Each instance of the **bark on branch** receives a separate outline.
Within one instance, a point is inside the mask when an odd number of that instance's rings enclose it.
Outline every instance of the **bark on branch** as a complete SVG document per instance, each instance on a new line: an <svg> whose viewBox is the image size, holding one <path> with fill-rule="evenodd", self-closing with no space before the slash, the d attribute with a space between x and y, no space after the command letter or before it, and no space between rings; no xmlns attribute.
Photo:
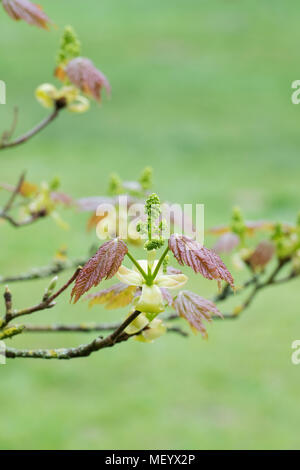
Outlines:
<svg viewBox="0 0 300 470"><path fill-rule="evenodd" d="M0 151L9 148L15 147L26 142L40 132L45 128L53 121L57 118L60 112L66 105L65 100L57 100L54 109L49 116L48 116L37 125L29 131L14 140L10 140L6 137L11 137L11 132L7 133L4 133L5 138L2 138L2 141L0 143Z"/></svg>

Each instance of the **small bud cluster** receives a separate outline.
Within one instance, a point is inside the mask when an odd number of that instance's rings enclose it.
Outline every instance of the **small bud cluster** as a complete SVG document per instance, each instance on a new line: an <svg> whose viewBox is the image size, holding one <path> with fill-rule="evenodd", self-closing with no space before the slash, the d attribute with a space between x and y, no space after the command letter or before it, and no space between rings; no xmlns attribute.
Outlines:
<svg viewBox="0 0 300 470"><path fill-rule="evenodd" d="M245 240L246 230L246 226L243 215L240 208L236 206L233 210L231 222L231 231L240 237L240 240L243 244Z"/></svg>
<svg viewBox="0 0 300 470"><path fill-rule="evenodd" d="M66 26L61 39L60 46L57 56L57 66L65 64L70 60L74 58L79 56L81 52L81 44L74 30L71 26Z"/></svg>
<svg viewBox="0 0 300 470"><path fill-rule="evenodd" d="M123 190L122 180L121 179L118 174L114 173L110 175L109 185L108 189L108 193L113 196L119 195L122 194Z"/></svg>
<svg viewBox="0 0 300 470"><path fill-rule="evenodd" d="M152 186L153 169L150 167L146 167L143 171L139 179L139 181L141 185L144 190L149 190Z"/></svg>
<svg viewBox="0 0 300 470"><path fill-rule="evenodd" d="M151 167L146 167L142 172L139 178L135 181L123 181L120 176L116 173L111 174L109 182L108 193L113 196L117 196L121 194L126 194L134 197L143 198L147 196L147 191L151 188L152 184L152 179L153 171Z"/></svg>
<svg viewBox="0 0 300 470"><path fill-rule="evenodd" d="M148 236L148 240L145 242L144 247L147 251L155 250L160 248L164 245L164 241L163 234L166 227L165 221L161 220L161 209L160 200L158 196L154 193L147 197L145 204L145 213L147 217L147 222L139 222L137 225L137 231L144 235Z"/></svg>

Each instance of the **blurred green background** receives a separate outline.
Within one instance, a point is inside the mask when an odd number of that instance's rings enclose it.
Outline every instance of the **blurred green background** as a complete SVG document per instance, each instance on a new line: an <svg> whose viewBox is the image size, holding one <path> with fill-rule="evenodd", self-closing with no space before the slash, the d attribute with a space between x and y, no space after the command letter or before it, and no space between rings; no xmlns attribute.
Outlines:
<svg viewBox="0 0 300 470"><path fill-rule="evenodd" d="M75 197L104 194L110 172L118 172L126 179L134 179L147 164L155 170L155 189L163 199L191 203L204 202L206 226L225 223L229 219L232 205L239 204L249 219L267 218L293 221L299 208L299 188L300 108L291 104L291 82L299 78L298 1L264 0L171 1L109 0L64 1L42 0L41 4L59 28L46 32L12 21L0 7L0 35L1 45L0 78L7 83L7 105L0 107L0 129L9 128L14 104L20 111L17 134L27 130L47 115L32 96L39 83L55 81L52 75L61 29L66 23L74 26L83 44L83 52L108 76L112 86L112 98L83 116L64 112L48 129L25 145L0 154L0 180L13 184L24 168L30 181L50 180L58 174L62 180L62 189ZM136 449L299 448L299 405L300 367L291 364L291 342L300 336L299 281L263 292L249 310L237 321L214 322L209 328L209 341L193 335L188 339L169 334L150 345L133 342L94 354L89 358L63 362L19 359L0 367L0 448L5 449ZM60 246L66 243L70 257L85 255L90 244L97 241L94 233L85 234L86 215L65 212L72 229L65 233L49 219L18 231L3 223L0 232L1 254L0 275L14 274L49 263ZM84 303L69 305L67 292L54 310L37 313L33 319L37 322L103 321L122 318L124 311L105 312L101 307L89 311ZM94 335L60 333L40 335L26 334L9 344L21 347L55 347L78 345ZM15 307L24 307L38 301L47 281L12 284ZM211 295L217 286L197 277L188 285L204 295Z"/></svg>

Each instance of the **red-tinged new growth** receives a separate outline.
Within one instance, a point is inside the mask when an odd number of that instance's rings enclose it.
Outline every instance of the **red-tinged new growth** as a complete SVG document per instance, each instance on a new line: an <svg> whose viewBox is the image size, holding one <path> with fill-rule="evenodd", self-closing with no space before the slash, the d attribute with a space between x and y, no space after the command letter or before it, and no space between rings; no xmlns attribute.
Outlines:
<svg viewBox="0 0 300 470"><path fill-rule="evenodd" d="M11 18L17 21L22 19L29 24L45 29L49 29L47 24L51 22L49 18L38 5L32 3L28 0L2 0L3 7Z"/></svg>
<svg viewBox="0 0 300 470"><path fill-rule="evenodd" d="M239 244L240 242L240 238L235 234L231 232L229 232L221 235L215 244L213 248L216 253L229 253L233 251Z"/></svg>
<svg viewBox="0 0 300 470"><path fill-rule="evenodd" d="M275 247L273 243L267 240L264 240L259 243L254 251L251 255L246 261L249 263L253 270L259 269L263 269L271 260L275 252Z"/></svg>
<svg viewBox="0 0 300 470"><path fill-rule="evenodd" d="M128 251L126 244L120 239L116 238L105 243L101 246L93 257L85 264L77 278L71 294L71 299L76 303L82 295L88 291L91 287L96 286L104 279L110 279L115 275L121 265L125 255Z"/></svg>
<svg viewBox="0 0 300 470"><path fill-rule="evenodd" d="M106 309L113 309L117 308L124 307L130 304L134 298L138 288L135 286L129 286L125 284L121 283L117 283L104 290L91 294L86 297L86 300L89 300L89 307L100 304L104 305Z"/></svg>
<svg viewBox="0 0 300 470"><path fill-rule="evenodd" d="M77 57L69 61L66 67L65 71L68 78L72 83L84 93L92 96L96 100L100 102L101 100L101 93L103 86L109 95L111 91L111 88L108 80L104 74L94 66L93 62L89 59L81 57Z"/></svg>
<svg viewBox="0 0 300 470"><path fill-rule="evenodd" d="M207 339L207 334L206 329L204 325L203 321L211 322L211 314L216 315L222 317L222 315L214 303L192 292L188 291L181 291L176 298L174 302L174 307L179 316L185 318L193 329L200 331L202 336Z"/></svg>
<svg viewBox="0 0 300 470"><path fill-rule="evenodd" d="M169 240L169 248L173 253L179 264L191 267L195 273L200 273L207 279L227 282L233 289L234 285L234 281L232 276L220 257L212 250L207 249L194 240L186 236L173 234Z"/></svg>

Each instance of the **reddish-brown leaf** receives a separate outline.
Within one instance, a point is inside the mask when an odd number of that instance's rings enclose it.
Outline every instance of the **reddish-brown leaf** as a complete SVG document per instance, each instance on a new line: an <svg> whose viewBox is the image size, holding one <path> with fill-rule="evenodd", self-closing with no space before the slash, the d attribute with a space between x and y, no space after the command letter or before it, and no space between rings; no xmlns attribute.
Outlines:
<svg viewBox="0 0 300 470"><path fill-rule="evenodd" d="M2 0L3 7L11 18L17 21L18 20L22 19L28 23L44 29L48 29L48 23L51 23L49 18L38 5L32 3L28 0Z"/></svg>
<svg viewBox="0 0 300 470"><path fill-rule="evenodd" d="M171 275L178 274L182 274L182 271L178 269L171 266L168 266L167 269L167 274Z"/></svg>
<svg viewBox="0 0 300 470"><path fill-rule="evenodd" d="M221 259L213 250L209 250L190 238L183 235L171 235L169 242L169 248L173 253L179 264L183 265L185 264L192 268L197 273L201 273L206 278L211 280L214 279L221 282L223 280L231 285L231 287L234 287L234 281L232 276L227 268Z"/></svg>
<svg viewBox="0 0 300 470"><path fill-rule="evenodd" d="M257 231L268 231L273 229L274 227L274 223L269 221L261 220L259 221L245 221L245 225L247 234L250 236L254 235ZM217 226L212 228L211 229L210 227L209 232L215 235L222 235L226 233L231 232L231 227L227 226Z"/></svg>
<svg viewBox="0 0 300 470"><path fill-rule="evenodd" d="M211 314L216 315L222 317L222 315L213 302L210 301L192 292L188 291L181 291L176 298L174 302L174 307L177 313L188 321L192 328L197 330L201 332L202 336L206 338L207 334L206 329L203 322L206 321L211 322Z"/></svg>
<svg viewBox="0 0 300 470"><path fill-rule="evenodd" d="M235 234L231 232L227 232L220 236L216 243L214 247L214 251L217 253L229 253L239 244L240 240L240 238Z"/></svg>
<svg viewBox="0 0 300 470"><path fill-rule="evenodd" d="M173 304L173 298L171 294L167 288L163 288L161 287L160 289L162 293L162 295L166 305L168 306L172 306Z"/></svg>
<svg viewBox="0 0 300 470"><path fill-rule="evenodd" d="M137 198L131 196L125 195L125 199L124 196L108 197L97 196L78 199L76 202L78 207L82 211L91 211L95 212L100 205L106 205L104 204L110 205L110 204L116 207L121 206L127 206L128 208L132 205L138 203L143 203L145 202ZM0 185L1 188L1 182Z"/></svg>
<svg viewBox="0 0 300 470"><path fill-rule="evenodd" d="M100 304L104 304L105 308L110 309L118 308L127 306L131 303L134 297L137 290L137 286L129 286L122 283L118 283L113 285L107 289L91 294L90 294L85 298L89 300L89 307Z"/></svg>
<svg viewBox="0 0 300 470"><path fill-rule="evenodd" d="M98 101L102 100L101 99L101 91L104 86L108 94L110 94L111 88L108 80L102 72L95 67L91 60L86 58L78 57L71 60L67 65L65 70L68 77L71 82L85 93L91 96Z"/></svg>
<svg viewBox="0 0 300 470"><path fill-rule="evenodd" d="M257 268L262 268L266 266L272 258L274 254L275 250L274 244L269 241L265 240L266 241L261 241L257 246L255 250L252 254L248 259L248 262L254 270Z"/></svg>
<svg viewBox="0 0 300 470"><path fill-rule="evenodd" d="M74 203L74 199L73 201L72 197L65 193L56 191L52 191L54 192L51 192L51 199L55 202L60 203L68 207L72 206Z"/></svg>
<svg viewBox="0 0 300 470"><path fill-rule="evenodd" d="M104 243L96 253L85 265L80 272L76 279L75 284L71 293L71 301L74 297L74 303L76 303L82 295L88 291L91 287L96 286L105 278L108 279L115 275L121 265L125 255L128 251L126 244L121 240L117 238Z"/></svg>

